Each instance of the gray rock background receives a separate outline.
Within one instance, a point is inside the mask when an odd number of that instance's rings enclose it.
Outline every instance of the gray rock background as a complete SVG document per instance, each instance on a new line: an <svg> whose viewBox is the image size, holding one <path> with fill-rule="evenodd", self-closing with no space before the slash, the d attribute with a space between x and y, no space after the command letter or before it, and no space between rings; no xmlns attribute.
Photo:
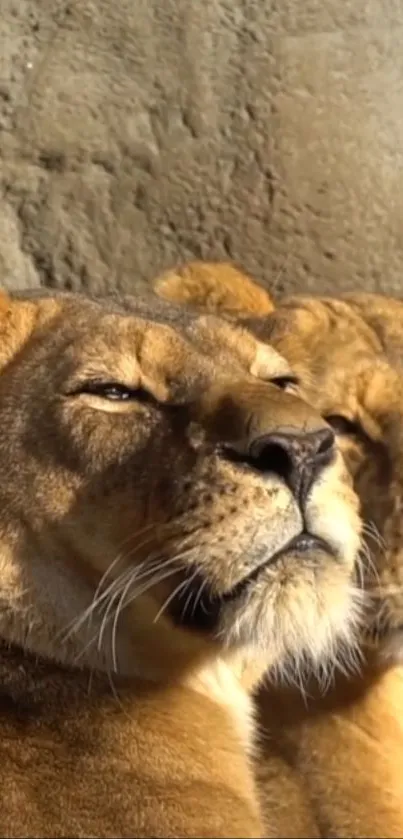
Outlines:
<svg viewBox="0 0 403 839"><path fill-rule="evenodd" d="M151 280L160 270L190 258L231 259L279 290L338 290L363 287L403 294L403 0L0 0L0 280L14 286L39 285L102 290L113 285L132 290Z"/></svg>

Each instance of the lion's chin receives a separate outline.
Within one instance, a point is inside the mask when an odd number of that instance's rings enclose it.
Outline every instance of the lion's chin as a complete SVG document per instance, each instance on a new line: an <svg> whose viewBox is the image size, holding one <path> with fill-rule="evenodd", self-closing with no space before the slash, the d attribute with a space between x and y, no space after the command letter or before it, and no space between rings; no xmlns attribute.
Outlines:
<svg viewBox="0 0 403 839"><path fill-rule="evenodd" d="M267 657L268 670L276 677L300 680L305 670L327 675L336 665L348 669L357 662L358 642L365 602L363 592L354 585L353 571L344 564L327 543L303 532L278 553L272 556L232 588L219 596L212 594L205 579L197 580L195 597L178 598L171 603L171 616L176 624L200 635L208 636L225 649L247 649L261 657L262 653Z"/></svg>
<svg viewBox="0 0 403 839"><path fill-rule="evenodd" d="M227 605L232 604L243 612L245 600L250 593L253 597L254 590L260 579L268 569L275 569L280 561L289 555L302 557L306 554L333 554L332 548L322 539L307 532L303 531L288 541L279 549L273 553L267 550L261 561L253 570L246 574L230 588L218 593L202 571L194 568L184 569L182 573L183 581L179 586L175 595L170 599L170 613L177 625L200 633L214 635L218 632L222 615Z"/></svg>
<svg viewBox="0 0 403 839"><path fill-rule="evenodd" d="M263 579L231 613L229 606L222 618L220 636L227 647L244 646L255 649L257 654L267 653L267 675L274 680L298 682L300 684L313 673L318 677L328 679L336 668L351 670L359 665L359 640L363 619L365 599L362 593L344 571L340 572L338 582L334 569L322 568L294 574L290 571L288 580L285 569L291 557L284 557L284 579Z"/></svg>

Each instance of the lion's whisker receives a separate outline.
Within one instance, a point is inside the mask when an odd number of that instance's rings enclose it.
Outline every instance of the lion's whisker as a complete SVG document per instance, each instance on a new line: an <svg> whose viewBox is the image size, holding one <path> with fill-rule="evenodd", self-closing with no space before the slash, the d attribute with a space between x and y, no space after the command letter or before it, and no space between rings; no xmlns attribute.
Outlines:
<svg viewBox="0 0 403 839"><path fill-rule="evenodd" d="M196 569L194 573L189 579L187 588L189 588L189 592L185 603L182 610L182 620L186 614L188 606L189 606L191 601L193 592L192 593L191 585L193 581L197 578L198 574L198 570ZM194 614L195 608L196 607L193 607L192 614ZM186 592L186 587L185 590Z"/></svg>
<svg viewBox="0 0 403 839"><path fill-rule="evenodd" d="M208 583L207 577L206 579L204 579L200 585L198 592L194 600L192 611L192 617L194 616L197 606L201 599L204 590ZM206 613L206 611L202 603L201 602L201 606L202 610Z"/></svg>
<svg viewBox="0 0 403 839"><path fill-rule="evenodd" d="M97 598L94 597L90 604L79 617L75 617L68 626L64 628L61 634L61 640L66 642L72 634L77 633L85 621L90 621L95 610L102 604L106 605L109 597L111 596L113 589L119 586L123 579L127 579L127 575L132 574L134 570L139 580L142 578L142 574L138 573L144 569L143 572L146 576L159 565L160 559L158 556L153 560L148 558L134 568L128 568L117 578L110 583L103 592L99 594Z"/></svg>
<svg viewBox="0 0 403 839"><path fill-rule="evenodd" d="M380 550L384 551L386 548L386 544L385 540L374 523L375 522L369 521L363 523L362 528L362 533L370 540L375 543L376 547Z"/></svg>
<svg viewBox="0 0 403 839"><path fill-rule="evenodd" d="M381 596L399 594L403 593L403 582L401 585L393 583L387 584L389 583L377 583L369 588L369 594L376 597Z"/></svg>
<svg viewBox="0 0 403 839"><path fill-rule="evenodd" d="M177 586L170 594L166 599L160 608L153 620L153 623L156 623L161 616L177 594L183 589L186 591L186 589L189 585L190 580L186 579L181 581Z"/></svg>
<svg viewBox="0 0 403 839"><path fill-rule="evenodd" d="M98 650L100 651L102 644L103 636L110 612L117 597L121 596L122 589L129 588L132 584L140 582L153 574L157 574L161 570L172 564L172 560L167 560L161 561L158 556L148 563L144 562L139 566L132 568L128 568L120 577L116 582L116 590L113 594L110 591L110 596L101 625L98 642Z"/></svg>
<svg viewBox="0 0 403 839"><path fill-rule="evenodd" d="M129 583L138 582L133 574L133 569L127 569L124 575L113 583L118 588L112 595L102 620L101 627L81 649L75 659L76 663L96 641L98 639L97 649L101 652L104 634L109 620L112 619L112 609L113 603L120 594L125 583L128 577L130 578ZM149 575L153 572L156 579L149 580L144 588L145 590L152 585L159 581L155 567L149 568ZM175 573L176 569L174 569L168 574L162 576L162 579L171 574ZM143 579L148 575L142 574L140 578ZM141 594L142 590L136 593Z"/></svg>
<svg viewBox="0 0 403 839"><path fill-rule="evenodd" d="M175 567L160 576L157 575L147 582L141 589L136 591L126 603L124 601L131 584L131 579L125 586L122 593L114 615L112 627L112 660L115 671L117 669L116 654L116 638L118 619L123 610L133 603L134 600L143 595L152 587L158 584L177 573L177 568Z"/></svg>
<svg viewBox="0 0 403 839"><path fill-rule="evenodd" d="M363 538L362 542L360 554L357 559L357 567L360 567L360 573L362 573L363 587L368 587L368 571L371 578L377 580L379 580L379 574L377 564L372 555L372 553L366 541Z"/></svg>
<svg viewBox="0 0 403 839"><path fill-rule="evenodd" d="M167 570L165 569L175 563L173 559L161 561L159 557L153 559L143 568L145 561L140 565L133 568L129 568L116 582L116 591L111 595L106 607L105 613L101 625L98 638L98 651L100 651L102 646L104 632L115 600L122 594L122 590L126 591L132 585L159 573L162 569Z"/></svg>
<svg viewBox="0 0 403 839"><path fill-rule="evenodd" d="M177 563L186 556L193 553L195 549L188 549L180 553L175 555L163 564L164 570L172 565L175 566L167 572L159 576L157 574L149 580L139 590L135 590L127 601L124 602L131 585L133 581L138 582L136 578L128 581L122 591L120 599L114 615L112 630L112 657L115 666L116 664L116 635L118 619L122 611L128 607L134 600L143 595L153 586L174 575L178 570Z"/></svg>
<svg viewBox="0 0 403 839"><path fill-rule="evenodd" d="M99 582L90 605L84 611L79 618L75 617L58 635L58 639L65 643L72 634L76 633L86 620L90 620L95 608L105 601L117 581L113 581L101 594L101 589L107 578L118 563L126 561L130 558L132 559L139 550L143 549L146 545L155 540L155 532L149 539L142 541L124 554L118 554L103 574ZM181 550L187 542L192 539L193 533L186 535L177 545L177 549ZM137 568L150 563L150 555L143 560ZM165 543L165 551L167 548L167 543ZM143 529L145 531L148 527Z"/></svg>

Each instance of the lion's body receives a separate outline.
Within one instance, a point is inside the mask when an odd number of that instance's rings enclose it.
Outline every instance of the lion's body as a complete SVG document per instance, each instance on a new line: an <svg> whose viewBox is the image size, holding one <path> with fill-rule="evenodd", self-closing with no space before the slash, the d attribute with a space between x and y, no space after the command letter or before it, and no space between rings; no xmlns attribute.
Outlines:
<svg viewBox="0 0 403 839"><path fill-rule="evenodd" d="M325 696L311 683L313 697L302 697L298 689L263 688L259 697L261 725L265 733L258 769L269 836L398 837L403 836L403 581L403 311L403 301L370 294L346 294L343 299L296 297L277 301L273 314L267 314L273 304L267 293L260 317L253 305L249 310L250 280L246 280L244 293L239 276L230 308L211 287L221 285L221 265L211 268L205 299L219 301L215 311L232 318L241 312L242 322L260 339L277 348L300 378L304 395L331 422L347 421L346 431L342 429L340 443L361 500L371 561L364 567L365 584L372 598L367 620L368 634L363 635L361 672L347 678L339 673ZM185 296L178 281L164 284L161 290L165 298L192 306L189 280ZM200 311L203 304L203 284L197 272L198 288L193 297Z"/></svg>
<svg viewBox="0 0 403 839"><path fill-rule="evenodd" d="M363 672L347 679L339 674L327 697L318 696L306 704L296 692L281 704L273 703L276 691L261 691L260 703L263 725L292 761L295 783L303 779L305 795L304 820L307 806L321 836L348 837L402 837L403 831L403 521L400 511L403 504L403 302L389 298L361 294L346 296L343 300L294 298L279 304L269 339L301 376L307 397L325 416L346 418L359 428L357 435L341 434L340 441L362 503L364 521L368 522L366 536L371 559L366 582L373 599L368 653L365 641ZM262 761L270 765L271 753L267 748ZM371 663L375 654L374 670L365 660L368 654ZM270 796L270 782L265 788ZM267 798L267 812L272 811Z"/></svg>
<svg viewBox="0 0 403 839"><path fill-rule="evenodd" d="M336 682L325 696L318 695L317 689L311 698L302 696L295 690L264 688L259 695L260 724L266 734L257 769L259 783L262 793L262 805L267 818L268 835L304 837L355 837L361 839L372 837L400 839L403 825L403 792L402 788L403 766L403 670L398 666L384 671L367 672L359 679L347 679L338 675Z"/></svg>
<svg viewBox="0 0 403 839"><path fill-rule="evenodd" d="M178 686L162 687L139 681L125 687L116 684L113 692L106 676L72 672L51 663L28 658L19 652L2 649L0 656L0 813L1 835L5 837L139 837L216 836L257 837L261 835L260 814L247 756L228 713L216 702L191 690Z"/></svg>
<svg viewBox="0 0 403 839"><path fill-rule="evenodd" d="M282 358L243 330L212 317L191 317L156 300L92 300L72 294L0 297L0 502L0 835L11 837L152 836L258 837L264 832L253 773L254 711L250 695L270 661L275 668L287 668L309 657L314 666L333 653L338 641L353 643L361 597L353 576L361 529L357 500L345 466L322 419L310 406L277 384L290 370ZM282 466L268 474L263 452L285 425L311 474L308 491L298 494ZM298 463L288 462L296 482L305 475Z"/></svg>

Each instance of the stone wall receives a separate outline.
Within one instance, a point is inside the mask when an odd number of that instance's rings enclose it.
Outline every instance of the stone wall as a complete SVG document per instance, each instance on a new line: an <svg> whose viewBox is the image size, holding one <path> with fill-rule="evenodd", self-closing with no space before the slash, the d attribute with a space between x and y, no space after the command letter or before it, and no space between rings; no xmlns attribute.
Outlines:
<svg viewBox="0 0 403 839"><path fill-rule="evenodd" d="M43 283L50 286L102 290L114 285L133 291L169 265L192 258L232 259L278 290L340 290L360 287L403 292L403 0L0 0L0 172L2 195L0 214L0 277L4 284L23 286Z"/></svg>

